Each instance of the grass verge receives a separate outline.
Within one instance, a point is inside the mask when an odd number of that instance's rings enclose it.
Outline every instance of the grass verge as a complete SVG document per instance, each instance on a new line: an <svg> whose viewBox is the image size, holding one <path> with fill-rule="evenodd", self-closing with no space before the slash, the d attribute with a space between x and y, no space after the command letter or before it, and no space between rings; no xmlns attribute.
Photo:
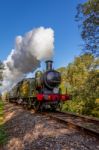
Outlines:
<svg viewBox="0 0 99 150"><path fill-rule="evenodd" d="M2 100L0 98L0 145L1 145L5 144L7 140L7 136L5 131L4 122L4 104Z"/></svg>

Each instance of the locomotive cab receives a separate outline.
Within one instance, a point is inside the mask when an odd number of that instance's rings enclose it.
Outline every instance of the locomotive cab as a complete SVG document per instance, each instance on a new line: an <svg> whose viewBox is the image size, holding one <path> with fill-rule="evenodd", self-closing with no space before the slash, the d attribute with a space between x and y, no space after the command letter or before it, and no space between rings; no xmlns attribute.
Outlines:
<svg viewBox="0 0 99 150"><path fill-rule="evenodd" d="M37 71L35 74L35 85L37 90L40 90L42 87L42 83L43 85L42 81L42 77L43 75L41 71Z"/></svg>

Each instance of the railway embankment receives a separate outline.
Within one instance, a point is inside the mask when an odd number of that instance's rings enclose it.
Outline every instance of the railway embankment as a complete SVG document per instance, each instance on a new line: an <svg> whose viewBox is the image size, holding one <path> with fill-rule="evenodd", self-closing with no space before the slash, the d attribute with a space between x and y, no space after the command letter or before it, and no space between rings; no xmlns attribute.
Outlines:
<svg viewBox="0 0 99 150"><path fill-rule="evenodd" d="M43 114L38 113L34 113L33 110L29 111L22 108L22 106L20 106L13 104L6 103L4 108L5 118L4 123L5 127L8 137L7 143L3 145L2 149L0 149L1 150L99 150L99 139L93 136L83 133L79 131L74 128L67 128L69 127L65 124L54 119L55 118L50 118L50 117Z"/></svg>

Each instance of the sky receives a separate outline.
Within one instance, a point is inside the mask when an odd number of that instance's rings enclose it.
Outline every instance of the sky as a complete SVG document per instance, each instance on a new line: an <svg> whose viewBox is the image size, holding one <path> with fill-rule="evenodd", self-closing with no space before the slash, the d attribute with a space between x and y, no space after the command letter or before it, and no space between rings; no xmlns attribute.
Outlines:
<svg viewBox="0 0 99 150"><path fill-rule="evenodd" d="M77 4L85 2L87 0L0 0L0 60L4 61L7 57L10 52L14 47L15 41L15 37L18 35L22 35L22 36L27 32L35 28L42 26L46 27L50 27L54 30L55 34L55 51L53 61L54 59L54 67L57 68L68 65L68 63L72 62L76 56L78 56L81 52L81 46L82 40L80 36L80 30L78 26L77 22L75 22L75 16L77 12L76 9Z"/></svg>

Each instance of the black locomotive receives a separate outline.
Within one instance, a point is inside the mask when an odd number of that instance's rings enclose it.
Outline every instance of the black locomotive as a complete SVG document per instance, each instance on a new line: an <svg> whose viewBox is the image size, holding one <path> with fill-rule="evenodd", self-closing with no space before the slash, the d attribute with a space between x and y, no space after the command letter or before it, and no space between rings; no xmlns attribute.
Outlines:
<svg viewBox="0 0 99 150"><path fill-rule="evenodd" d="M53 61L49 60L47 61L46 62L46 70L45 72L37 71L35 74L35 78L31 78L25 79L21 81L14 87L13 88L9 93L9 94L8 98L10 102L14 102L20 104L21 104L29 108L33 107L32 108L36 111L44 109L42 108L47 108L49 107L54 110L59 107L61 101L66 101L70 99L70 96L66 94L61 94L61 88L60 90L59 86L61 82L61 74L57 71L52 68L52 65Z"/></svg>

